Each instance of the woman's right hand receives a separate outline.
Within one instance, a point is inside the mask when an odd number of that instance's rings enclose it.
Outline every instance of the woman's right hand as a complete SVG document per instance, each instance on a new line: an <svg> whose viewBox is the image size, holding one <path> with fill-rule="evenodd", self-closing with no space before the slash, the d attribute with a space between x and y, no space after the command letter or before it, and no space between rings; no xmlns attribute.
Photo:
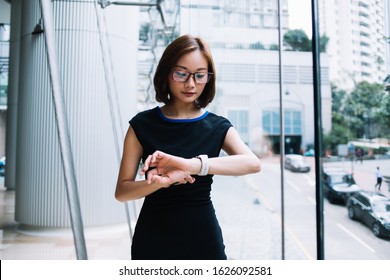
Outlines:
<svg viewBox="0 0 390 280"><path fill-rule="evenodd" d="M192 184L195 180L195 178L191 176L188 172L178 169L173 169L165 170L164 174L159 174L159 172L157 168L153 168L146 172L146 179L149 185L150 184L155 183L160 184L165 188L170 187L168 186L174 185L190 183Z"/></svg>

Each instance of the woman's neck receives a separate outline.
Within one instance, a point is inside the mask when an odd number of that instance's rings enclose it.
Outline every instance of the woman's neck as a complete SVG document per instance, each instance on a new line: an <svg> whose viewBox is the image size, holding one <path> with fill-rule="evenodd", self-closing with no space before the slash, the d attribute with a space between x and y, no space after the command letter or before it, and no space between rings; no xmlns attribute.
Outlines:
<svg viewBox="0 0 390 280"><path fill-rule="evenodd" d="M202 108L198 108L195 104L186 104L187 106L180 105L176 104L167 104L169 105L164 105L161 109L162 113L167 117L169 118L180 119L192 119L200 116L204 113Z"/></svg>

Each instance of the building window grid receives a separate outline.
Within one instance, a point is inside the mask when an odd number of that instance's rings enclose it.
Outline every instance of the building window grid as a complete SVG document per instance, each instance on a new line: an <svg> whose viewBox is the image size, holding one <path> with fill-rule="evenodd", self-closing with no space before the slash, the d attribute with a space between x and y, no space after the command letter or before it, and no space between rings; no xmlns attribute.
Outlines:
<svg viewBox="0 0 390 280"><path fill-rule="evenodd" d="M228 118L231 122L237 131L244 142L248 144L249 138L249 110L247 109L228 109Z"/></svg>
<svg viewBox="0 0 390 280"><path fill-rule="evenodd" d="M234 64L222 63L216 66L219 74L218 77L221 81L232 82L262 83L279 83L279 65L267 65L245 64ZM284 82L290 84L313 84L313 70L311 66L299 66L285 65L283 68ZM324 84L329 84L329 71L327 67L321 67L321 82Z"/></svg>
<svg viewBox="0 0 390 280"><path fill-rule="evenodd" d="M284 112L284 133L290 135L302 135L302 115L300 111L286 109ZM276 135L280 134L280 112L275 109L273 110L264 110L262 114L262 125L265 132L270 135Z"/></svg>

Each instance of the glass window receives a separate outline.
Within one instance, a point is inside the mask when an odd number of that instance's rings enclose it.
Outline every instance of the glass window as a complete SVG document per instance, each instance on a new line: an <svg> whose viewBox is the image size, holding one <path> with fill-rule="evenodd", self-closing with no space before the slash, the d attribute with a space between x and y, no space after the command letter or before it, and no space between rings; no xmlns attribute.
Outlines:
<svg viewBox="0 0 390 280"><path fill-rule="evenodd" d="M244 142L248 144L249 142L249 112L248 110L230 109L228 111L228 118L239 133Z"/></svg>
<svg viewBox="0 0 390 280"><path fill-rule="evenodd" d="M301 120L301 112L289 110L285 110L284 115L285 134L296 134L298 135L302 133ZM267 133L272 134L276 134L280 133L280 113L275 110L273 111L263 111L263 128Z"/></svg>

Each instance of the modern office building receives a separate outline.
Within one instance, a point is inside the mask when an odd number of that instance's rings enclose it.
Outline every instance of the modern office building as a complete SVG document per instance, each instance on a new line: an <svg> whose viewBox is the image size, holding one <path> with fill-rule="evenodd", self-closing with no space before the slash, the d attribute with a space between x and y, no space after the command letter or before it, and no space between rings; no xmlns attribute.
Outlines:
<svg viewBox="0 0 390 280"><path fill-rule="evenodd" d="M194 1L185 0L181 2L180 17L180 32L198 35L204 38L210 43L214 56L217 69L218 88L216 105L212 108L220 114L228 117L236 127L244 140L257 154L279 153L280 119L280 99L279 56L278 8L277 1L206 1L202 0ZM284 103L285 143L287 153L298 153L314 143L312 52L283 51L282 60L283 77L282 86ZM322 116L324 132L331 131L331 91L328 72L328 58L327 54L321 54L321 70ZM281 1L282 34L289 30L288 1Z"/></svg>
<svg viewBox="0 0 390 280"><path fill-rule="evenodd" d="M327 51L329 55L329 74L330 80L340 88L349 90L353 88L355 82L366 81L372 83L382 83L388 74L387 69L389 60L385 38L389 25L385 17L385 5L389 6L387 0L355 0L349 1L327 0L319 0L320 22L320 34L326 34L329 38L329 45Z"/></svg>
<svg viewBox="0 0 390 280"><path fill-rule="evenodd" d="M385 24L387 43L387 69L388 77L390 80L390 1L384 1L385 7Z"/></svg>

